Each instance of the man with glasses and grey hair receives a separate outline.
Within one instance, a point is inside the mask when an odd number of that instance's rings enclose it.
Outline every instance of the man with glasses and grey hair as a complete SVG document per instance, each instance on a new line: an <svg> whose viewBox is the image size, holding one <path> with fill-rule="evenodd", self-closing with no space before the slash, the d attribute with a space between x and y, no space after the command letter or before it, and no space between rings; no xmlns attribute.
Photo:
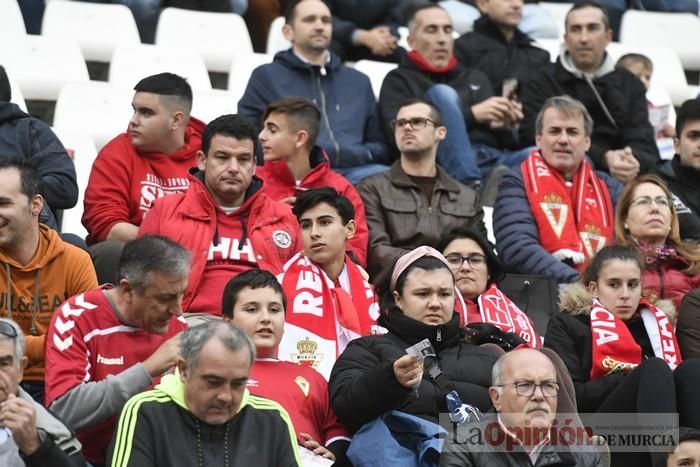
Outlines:
<svg viewBox="0 0 700 467"><path fill-rule="evenodd" d="M251 395L247 388L251 367L255 359L255 347L246 333L229 323L217 320L195 326L182 333L176 374L164 376L160 384L153 390L137 395L129 400L122 411L115 433L111 454L111 467L221 466L295 467L301 464L298 456L294 431L288 414L277 402Z"/></svg>
<svg viewBox="0 0 700 467"><path fill-rule="evenodd" d="M492 385L489 389L489 394L496 413L493 417L486 417L476 424L460 426L449 435L441 457L440 466L457 467L496 465L507 467L512 466L531 466L536 465L595 467L602 466L600 455L595 449L585 445L567 446L559 443L557 437L552 436L552 429L557 412L557 399L560 388L557 382L557 372L551 360L537 349L519 348L501 356L492 369Z"/></svg>
<svg viewBox="0 0 700 467"><path fill-rule="evenodd" d="M608 174L596 171L586 156L591 146L593 122L585 106L579 101L569 96L554 96L545 102L536 119L536 148L520 166L509 171L502 178L493 212L493 228L501 259L510 271L524 274L545 275L560 283L574 283L590 258L614 239L614 205L623 186Z"/></svg>
<svg viewBox="0 0 700 467"><path fill-rule="evenodd" d="M179 333L187 326L182 316L181 303L188 281L190 266L190 252L175 242L162 236L146 236L125 244L120 259L117 286L108 285L74 296L56 309L46 339L46 402L48 407L60 416L76 431L83 445L86 459L93 465L104 465L107 446L112 436L116 416L129 398L159 382L160 376L174 368L179 354Z"/></svg>
<svg viewBox="0 0 700 467"><path fill-rule="evenodd" d="M383 268L394 263L399 257L418 246L436 244L443 232L459 227L470 226L485 237L486 233L482 220L483 213L477 204L478 196L474 190L456 180L436 163L438 146L447 134L440 111L429 102L418 99L408 99L399 107L392 124L396 144L400 151L400 159L393 164L389 171L369 177L358 186L358 191L363 200L370 233L368 271L375 281Z"/></svg>
<svg viewBox="0 0 700 467"><path fill-rule="evenodd" d="M76 467L85 465L80 444L71 430L42 406L33 400L31 396L19 386L28 360L24 353L25 336L17 323L9 319L0 318L0 465L7 467L37 466L64 467Z"/></svg>

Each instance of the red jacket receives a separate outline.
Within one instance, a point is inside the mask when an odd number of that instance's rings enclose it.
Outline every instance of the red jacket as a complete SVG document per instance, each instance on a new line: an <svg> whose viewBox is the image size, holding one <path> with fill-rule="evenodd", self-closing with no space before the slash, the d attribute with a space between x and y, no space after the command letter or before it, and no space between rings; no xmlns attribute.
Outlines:
<svg viewBox="0 0 700 467"><path fill-rule="evenodd" d="M263 189L273 200L278 201L288 197L297 196L299 191L327 186L332 187L351 201L355 210L355 216L356 232L354 237L348 242L349 248L353 253L354 257L362 266L366 268L367 251L369 234L363 201L353 186L345 177L331 169L327 155L320 147L314 146L309 157L312 169L310 173L305 176L298 185L284 160L269 161L257 169L255 174L263 180Z"/></svg>
<svg viewBox="0 0 700 467"><path fill-rule="evenodd" d="M687 275L682 271L687 268L688 264L684 258L676 257L663 261L659 260L652 264L647 264L642 276L642 283L643 289L653 292L660 299L671 299L676 309L679 310L681 301L687 292L700 287L700 272L693 275Z"/></svg>
<svg viewBox="0 0 700 467"><path fill-rule="evenodd" d="M186 192L162 198L156 201L140 227L138 237L149 234L160 234L168 237L189 249L193 255L188 287L183 298L182 308L186 313L199 287L208 258L210 244L218 243L217 212L216 204L201 179L203 172L194 169L189 177L190 185ZM286 262L300 250L301 244L299 237L298 224L288 205L274 201L261 191L262 182L254 177L247 191L245 201L233 215L239 218L243 227L243 235L249 239L257 256L258 267L271 271L275 275L281 273ZM218 297L212 298L217 304L216 309L220 309L220 293Z"/></svg>
<svg viewBox="0 0 700 467"><path fill-rule="evenodd" d="M87 243L92 244L103 241L114 225L120 222L127 222L139 226L145 214L151 207L154 200L163 196L186 191L189 182L187 178L188 170L196 164L196 153L201 147L201 134L206 124L191 117L185 133L185 145L179 150L169 155L158 153L139 153L133 145L128 133L121 134L105 145L94 161L84 196L84 210L82 222L88 232Z"/></svg>

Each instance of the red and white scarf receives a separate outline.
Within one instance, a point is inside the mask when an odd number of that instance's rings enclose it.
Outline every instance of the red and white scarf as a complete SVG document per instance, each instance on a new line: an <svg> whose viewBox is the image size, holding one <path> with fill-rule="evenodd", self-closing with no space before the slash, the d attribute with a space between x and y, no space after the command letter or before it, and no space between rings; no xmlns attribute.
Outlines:
<svg viewBox="0 0 700 467"><path fill-rule="evenodd" d="M590 317L590 324L592 339L592 360L591 379L619 372L633 370L642 360L642 350L623 321L602 306L598 300L594 299ZM675 369L681 361L681 353L672 326L664 312L642 298L639 307L639 312L652 345L655 356L662 358L668 363L671 369Z"/></svg>
<svg viewBox="0 0 700 467"><path fill-rule="evenodd" d="M364 335L383 332L375 323L380 313L373 288L367 280L367 273L346 255L344 269L338 280L339 286L334 283L321 268L300 252L285 264L283 273L278 277L288 299L286 313L285 332L277 353L281 360L288 360L300 364L311 366L328 378L333 365L340 354L351 340ZM343 289L349 289L350 293Z"/></svg>
<svg viewBox="0 0 700 467"><path fill-rule="evenodd" d="M558 260L570 259L580 271L590 258L613 239L613 207L609 192L604 182L596 175L588 161L583 160L578 170L573 177L571 190L567 189L566 181L559 172L550 168L538 150L533 150L525 161L521 164L521 168L529 203L538 227L540 244Z"/></svg>
<svg viewBox="0 0 700 467"><path fill-rule="evenodd" d="M496 287L493 283L478 298L476 303L465 301L458 291L455 309L460 315L462 325L480 322L492 324L505 332L510 332L517 335L527 342L528 346L534 348L541 348L543 340L537 333L530 318L511 300Z"/></svg>

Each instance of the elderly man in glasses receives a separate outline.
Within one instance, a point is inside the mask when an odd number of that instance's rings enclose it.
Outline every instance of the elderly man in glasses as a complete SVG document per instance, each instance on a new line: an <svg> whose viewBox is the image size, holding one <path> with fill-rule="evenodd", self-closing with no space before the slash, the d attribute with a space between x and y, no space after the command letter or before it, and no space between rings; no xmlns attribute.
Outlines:
<svg viewBox="0 0 700 467"><path fill-rule="evenodd" d="M57 419L18 385L28 361L24 354L25 346L24 334L18 325L12 320L0 318L0 465L9 467L34 466L69 467L85 466L85 462L81 453L81 446L70 429Z"/></svg>
<svg viewBox="0 0 700 467"><path fill-rule="evenodd" d="M389 171L367 178L357 188L363 200L370 232L368 271L375 281L383 268L391 266L398 257L419 246L435 244L443 232L459 226L470 226L485 236L483 213L477 204L478 197L475 191L455 179L436 163L438 146L447 134L441 114L434 105L420 99L409 99L400 106L392 124L396 144L400 151L400 159L393 164Z"/></svg>
<svg viewBox="0 0 700 467"><path fill-rule="evenodd" d="M533 466L546 465L555 466L574 465L580 467L603 465L598 452L583 443L588 439L580 435L581 442L574 437L568 438L577 445L564 445L555 429L563 424L553 424L557 413L557 398L560 390L556 370L552 362L544 353L533 349L519 348L500 357L492 369L492 385L489 389L490 398L497 413L492 417L486 417L477 424L460 426L449 435L441 457L440 466L456 467L496 465L503 466Z"/></svg>

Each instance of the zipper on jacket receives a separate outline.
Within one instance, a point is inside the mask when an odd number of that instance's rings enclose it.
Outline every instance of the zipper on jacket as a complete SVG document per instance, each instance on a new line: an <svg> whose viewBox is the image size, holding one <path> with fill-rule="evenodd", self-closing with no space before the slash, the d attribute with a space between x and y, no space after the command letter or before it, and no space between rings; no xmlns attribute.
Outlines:
<svg viewBox="0 0 700 467"><path fill-rule="evenodd" d="M436 340L437 342L441 342L442 340L442 336L441 329L438 328L437 331Z"/></svg>
<svg viewBox="0 0 700 467"><path fill-rule="evenodd" d="M660 288L659 299L660 299L664 298L665 286L662 271L660 266L657 262L656 267L656 271L658 275L659 279Z"/></svg>
<svg viewBox="0 0 700 467"><path fill-rule="evenodd" d="M321 101L321 112L335 150L335 163L331 166L336 167L339 165L340 151L339 145L335 137L332 129L330 123L326 107L326 97L322 87L321 79L321 75L315 75L317 86L318 87Z"/></svg>

